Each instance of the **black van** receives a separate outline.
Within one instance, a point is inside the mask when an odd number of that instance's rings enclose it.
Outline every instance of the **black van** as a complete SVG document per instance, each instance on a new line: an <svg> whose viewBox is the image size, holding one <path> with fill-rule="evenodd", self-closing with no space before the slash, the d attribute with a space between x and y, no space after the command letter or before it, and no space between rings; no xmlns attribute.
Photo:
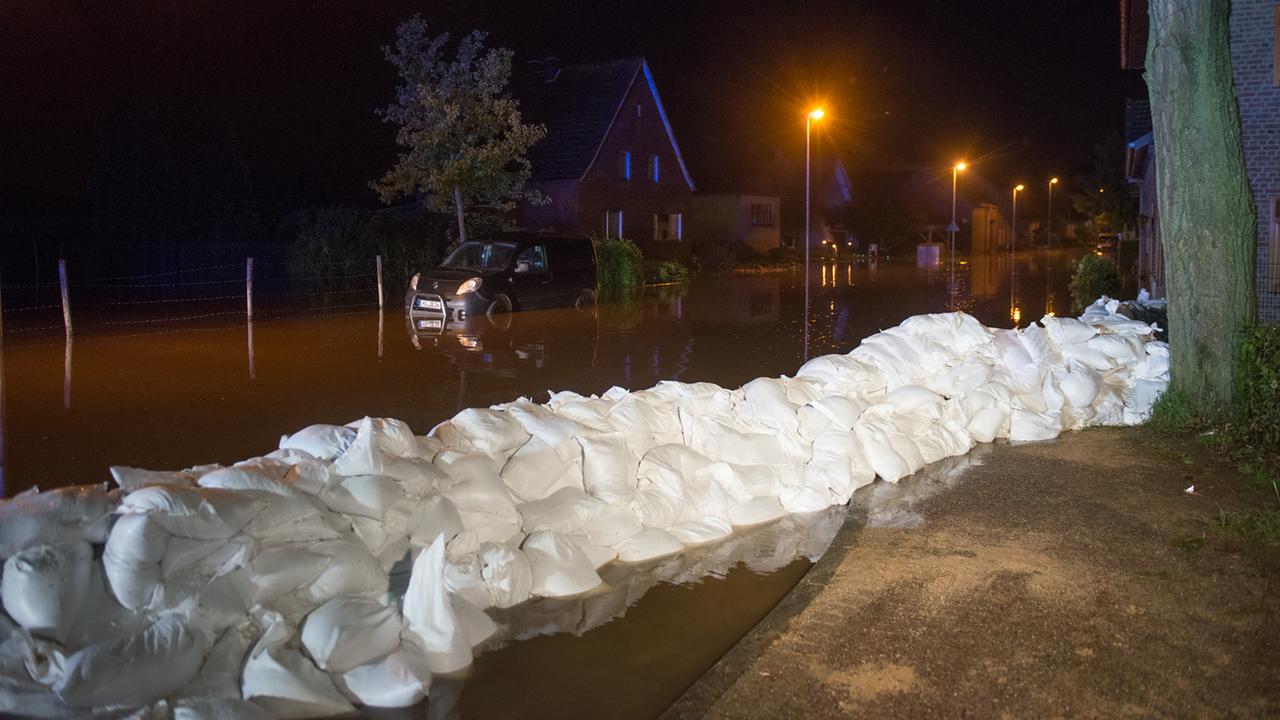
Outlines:
<svg viewBox="0 0 1280 720"><path fill-rule="evenodd" d="M588 307L595 303L597 295L597 266L593 243L588 237L524 231L497 234L482 240L470 240L458 246L437 269L413 275L406 297L407 309L415 329L434 329L479 316L493 316L526 309L567 306Z"/></svg>

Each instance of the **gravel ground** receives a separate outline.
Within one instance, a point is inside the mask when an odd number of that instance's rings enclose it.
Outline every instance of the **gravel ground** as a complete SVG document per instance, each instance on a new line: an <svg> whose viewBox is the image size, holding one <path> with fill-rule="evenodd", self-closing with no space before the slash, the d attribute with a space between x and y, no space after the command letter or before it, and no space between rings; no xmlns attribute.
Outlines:
<svg viewBox="0 0 1280 720"><path fill-rule="evenodd" d="M1208 532L1202 518L1221 509L1240 510L1275 502L1194 447L1172 447L1140 429L1100 429L1070 434L1050 443L995 447L952 488L917 505L925 522L910 528L865 527L853 515L831 550L786 599L667 712L667 718L1004 717L1280 717L1280 596L1280 549Z"/></svg>

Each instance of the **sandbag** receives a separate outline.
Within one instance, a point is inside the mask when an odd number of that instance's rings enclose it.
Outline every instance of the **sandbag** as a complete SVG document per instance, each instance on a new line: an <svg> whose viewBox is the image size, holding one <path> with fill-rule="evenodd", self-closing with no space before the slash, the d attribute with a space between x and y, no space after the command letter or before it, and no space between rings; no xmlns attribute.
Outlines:
<svg viewBox="0 0 1280 720"><path fill-rule="evenodd" d="M508 413L489 409L467 409L458 413L451 420L453 428L463 435L477 450L493 456L508 455L526 442L530 437L516 417Z"/></svg>
<svg viewBox="0 0 1280 720"><path fill-rule="evenodd" d="M301 450L320 460L331 461L346 451L356 437L356 431L350 428L332 425L317 424L306 427L291 435L282 436L279 443L279 448Z"/></svg>
<svg viewBox="0 0 1280 720"><path fill-rule="evenodd" d="M320 668L332 673L342 673L380 658L394 651L400 644L401 618L395 607L357 597L336 597L327 601L308 615L302 628L301 641L308 654Z"/></svg>
<svg viewBox="0 0 1280 720"><path fill-rule="evenodd" d="M403 613L406 623L405 634L411 634L421 644L431 672L437 674L457 672L472 663L472 651L448 599L443 578L445 542L439 536L429 547L420 553L413 566L409 584L403 600Z"/></svg>
<svg viewBox="0 0 1280 720"><path fill-rule="evenodd" d="M11 556L4 564L3 575L0 579L0 592L5 612L22 627L33 634L64 642L73 629L72 625L89 590L93 560L92 547L83 541L58 545L32 548Z"/></svg>
<svg viewBox="0 0 1280 720"><path fill-rule="evenodd" d="M195 677L201 666L206 648L206 639L197 631L190 629L177 616L164 616L141 631L118 640L99 643L85 647L67 657L62 675L51 688L63 702L73 707L140 706L174 694Z"/></svg>
<svg viewBox="0 0 1280 720"><path fill-rule="evenodd" d="M610 504L626 503L636 490L639 459L633 455L621 435L604 435L597 437L578 437L577 441L582 449L583 484L585 492Z"/></svg>
<svg viewBox="0 0 1280 720"><path fill-rule="evenodd" d="M521 547L528 559L532 570L531 592L535 595L552 598L567 597L581 594L599 586L602 582L591 561L575 543L550 531L539 531L530 534Z"/></svg>
<svg viewBox="0 0 1280 720"><path fill-rule="evenodd" d="M657 528L647 528L640 533L624 540L615 547L618 552L618 561L626 563L636 563L643 562L673 555L682 551L685 545L673 533Z"/></svg>
<svg viewBox="0 0 1280 720"><path fill-rule="evenodd" d="M481 566L481 575L491 606L499 608L510 608L528 599L532 591L533 575L530 561L523 551L495 543L483 543L477 555Z"/></svg>
<svg viewBox="0 0 1280 720"><path fill-rule="evenodd" d="M96 543L104 542L108 532L111 504L104 485L81 485L41 492L23 493L9 500L0 499L0 558L6 558L31 547L81 541Z"/></svg>
<svg viewBox="0 0 1280 720"><path fill-rule="evenodd" d="M510 492L524 502L540 500L565 487L576 487L582 490L584 473L580 458L565 460L550 446L538 438L533 437L515 451L502 467L501 478Z"/></svg>
<svg viewBox="0 0 1280 720"><path fill-rule="evenodd" d="M126 493L151 485L164 484L186 486L194 485L203 473L190 471L155 471L125 466L110 466L109 471L117 486Z"/></svg>
<svg viewBox="0 0 1280 720"><path fill-rule="evenodd" d="M610 506L577 488L562 488L545 499L521 504L518 508L521 518L521 526L524 532L530 533L541 530L546 530L562 534L580 533L586 524L608 510Z"/></svg>
<svg viewBox="0 0 1280 720"><path fill-rule="evenodd" d="M280 614L270 611L261 611L256 619L263 628L262 636L245 660L242 678L242 693L244 698L256 700L275 717L316 717L345 714L353 711L354 707L338 690L329 674L322 671L300 652L287 644L294 631Z"/></svg>
<svg viewBox="0 0 1280 720"><path fill-rule="evenodd" d="M129 494L121 500L120 511L125 514L151 514L154 521L172 536L209 540L225 540L244 528L266 504L266 496L252 497L248 493L212 488L190 488L171 486L150 486Z"/></svg>
<svg viewBox="0 0 1280 720"><path fill-rule="evenodd" d="M427 696L432 678L425 649L413 633L404 633L399 648L381 659L349 670L341 676L340 683L347 693L365 706L392 708L409 707L418 703Z"/></svg>

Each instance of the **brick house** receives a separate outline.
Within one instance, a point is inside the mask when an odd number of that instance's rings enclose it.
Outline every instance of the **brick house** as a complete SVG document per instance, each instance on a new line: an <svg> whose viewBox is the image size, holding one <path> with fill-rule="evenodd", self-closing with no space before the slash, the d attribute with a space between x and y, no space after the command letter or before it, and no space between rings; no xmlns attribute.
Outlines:
<svg viewBox="0 0 1280 720"><path fill-rule="evenodd" d="M1280 41L1280 4L1273 0L1232 0L1230 12L1230 45L1233 77L1242 126L1245 164L1258 216L1256 279L1259 320L1272 324L1280 323ZM1149 271L1159 288L1163 289L1162 253L1158 218L1154 200L1154 154L1150 152L1150 138L1131 140L1128 150L1129 176L1140 188L1140 208L1146 222L1145 232L1140 232L1140 256L1152 259ZM1147 0L1121 0L1122 69L1143 69L1148 33Z"/></svg>
<svg viewBox="0 0 1280 720"><path fill-rule="evenodd" d="M686 167L648 65L642 57L562 67L552 62L536 63L535 70L513 82L513 95L519 100L524 122L545 124L548 135L530 150L531 176L528 186L541 192L550 202L544 205L524 205L517 210L520 223L530 229L551 229L600 237L625 237L637 243L649 258L687 257L689 244L685 226L694 185Z"/></svg>

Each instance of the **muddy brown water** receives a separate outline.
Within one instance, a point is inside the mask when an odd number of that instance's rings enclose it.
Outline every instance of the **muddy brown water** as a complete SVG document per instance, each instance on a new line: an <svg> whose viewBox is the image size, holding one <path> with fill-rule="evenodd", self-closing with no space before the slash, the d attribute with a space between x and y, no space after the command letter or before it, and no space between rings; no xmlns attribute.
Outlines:
<svg viewBox="0 0 1280 720"><path fill-rule="evenodd" d="M651 288L631 302L605 304L588 313L567 309L514 314L499 328L487 323L443 331L414 331L397 307L310 312L229 324L227 316L183 323L141 322L108 333L90 316L77 318L77 336L68 345L59 333L6 334L0 353L0 497L30 488L107 481L110 464L169 469L211 462L229 463L273 450L280 435L313 423L344 423L365 415L401 418L420 434L460 410L525 396L543 401L549 389L599 394L614 385L640 390L662 380L709 381L733 388L755 377L791 374L809 357L853 349L861 338L918 313L964 310L991 326L1026 325L1046 312L1069 313L1066 285L1074 252L1036 252L968 258L954 270L890 262L877 266L813 260L807 334L802 271L700 277L689 285ZM506 647L481 655L467 678L438 683L430 703L396 717L651 717L659 713L777 603L825 549L824 532L800 528L815 544L762 570L741 558L698 574L680 566L618 570L608 587L632 587L621 599L613 592L605 622L587 626L553 611L535 631L524 626L548 605L525 609L525 616L500 618ZM791 524L748 534L777 549ZM678 564L726 550L713 549L674 561Z"/></svg>

